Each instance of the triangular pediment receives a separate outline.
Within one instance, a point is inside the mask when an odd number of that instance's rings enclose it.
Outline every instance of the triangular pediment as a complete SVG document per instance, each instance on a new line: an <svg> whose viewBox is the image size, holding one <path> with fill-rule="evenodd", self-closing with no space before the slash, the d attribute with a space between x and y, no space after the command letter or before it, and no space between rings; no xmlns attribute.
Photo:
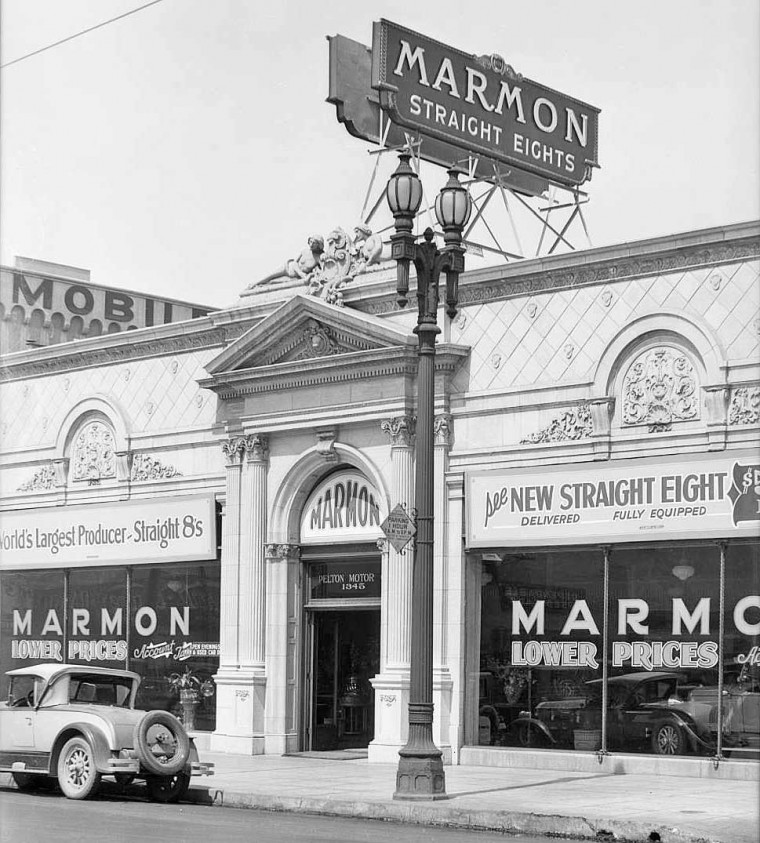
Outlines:
<svg viewBox="0 0 760 843"><path fill-rule="evenodd" d="M416 347L416 339L413 334L400 329L381 319L351 309L328 304L314 297L298 294L239 337L205 366L208 374L213 377L225 373L299 363L304 361L341 356L387 348Z"/></svg>

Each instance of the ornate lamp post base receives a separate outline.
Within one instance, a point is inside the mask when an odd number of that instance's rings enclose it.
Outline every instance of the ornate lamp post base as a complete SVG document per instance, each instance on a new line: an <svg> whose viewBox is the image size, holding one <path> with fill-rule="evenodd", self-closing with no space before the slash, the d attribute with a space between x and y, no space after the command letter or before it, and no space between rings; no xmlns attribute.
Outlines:
<svg viewBox="0 0 760 843"><path fill-rule="evenodd" d="M394 800L421 801L443 800L448 798L445 788L445 779L442 758L406 756L401 749L397 774L396 790L393 796Z"/></svg>

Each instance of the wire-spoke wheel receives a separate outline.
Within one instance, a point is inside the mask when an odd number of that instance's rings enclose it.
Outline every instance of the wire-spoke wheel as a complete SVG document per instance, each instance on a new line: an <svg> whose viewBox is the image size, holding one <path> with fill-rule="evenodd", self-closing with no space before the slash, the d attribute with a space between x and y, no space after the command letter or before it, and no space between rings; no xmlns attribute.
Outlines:
<svg viewBox="0 0 760 843"><path fill-rule="evenodd" d="M675 723L671 722L664 722L657 726L652 737L652 748L655 753L661 755L680 755L684 754L686 750L684 733L681 727Z"/></svg>
<svg viewBox="0 0 760 843"><path fill-rule="evenodd" d="M100 784L101 776L96 767L94 755L88 741L80 735L69 740L64 746L59 756L57 768L59 786L66 797L72 799L84 799L96 792Z"/></svg>

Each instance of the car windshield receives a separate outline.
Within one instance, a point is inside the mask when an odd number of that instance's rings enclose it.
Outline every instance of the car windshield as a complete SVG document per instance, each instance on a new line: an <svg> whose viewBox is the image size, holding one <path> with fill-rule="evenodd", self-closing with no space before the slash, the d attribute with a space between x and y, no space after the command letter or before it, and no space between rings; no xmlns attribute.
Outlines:
<svg viewBox="0 0 760 843"><path fill-rule="evenodd" d="M69 690L69 702L74 703L128 707L131 688L131 682L128 678L106 677L91 675L71 676Z"/></svg>
<svg viewBox="0 0 760 843"><path fill-rule="evenodd" d="M13 707L31 707L35 705L38 700L41 687L43 683L42 678L31 675L12 676L9 688L8 700L8 704Z"/></svg>

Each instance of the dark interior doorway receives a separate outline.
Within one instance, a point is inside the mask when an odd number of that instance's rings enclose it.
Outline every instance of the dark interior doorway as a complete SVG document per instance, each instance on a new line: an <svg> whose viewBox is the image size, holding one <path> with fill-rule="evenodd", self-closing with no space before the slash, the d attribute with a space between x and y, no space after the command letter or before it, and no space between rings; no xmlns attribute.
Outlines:
<svg viewBox="0 0 760 843"><path fill-rule="evenodd" d="M369 680L379 672L380 610L362 610L316 611L311 613L312 638L312 680L310 745L307 749L323 751L367 747L374 734L374 692Z"/></svg>

